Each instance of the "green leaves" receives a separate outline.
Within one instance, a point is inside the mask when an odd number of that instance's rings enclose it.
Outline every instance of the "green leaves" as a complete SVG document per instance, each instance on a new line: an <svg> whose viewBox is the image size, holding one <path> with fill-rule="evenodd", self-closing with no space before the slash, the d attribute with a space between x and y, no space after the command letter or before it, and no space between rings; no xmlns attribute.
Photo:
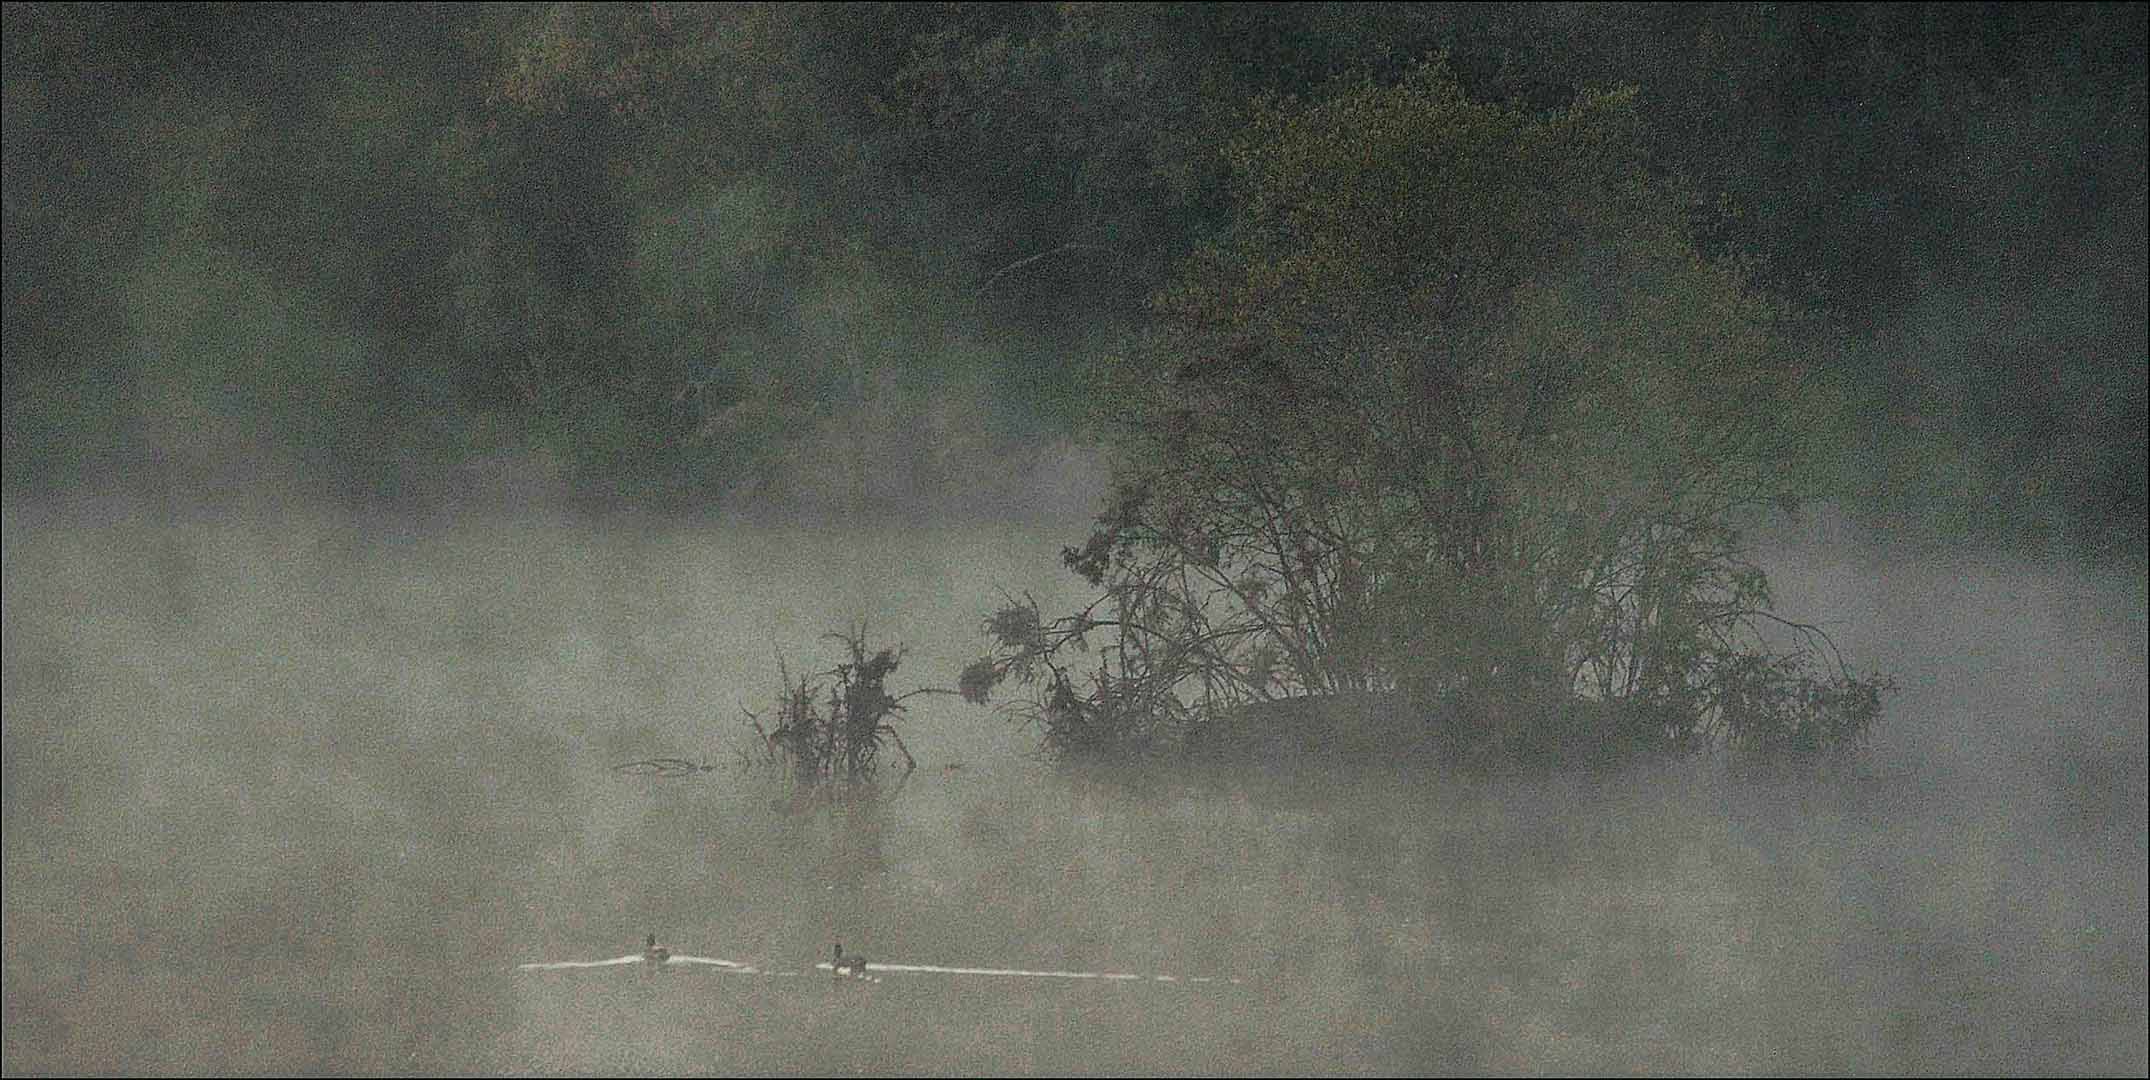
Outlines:
<svg viewBox="0 0 2150 1080"><path fill-rule="evenodd" d="M1089 542L1067 559L1122 614L1121 642L1082 703L1143 746L1165 745L1192 700L1223 709L1257 698L1400 690L1498 756L1592 744L1560 726L1582 721L1621 746L1689 747L1695 732L1720 730L1725 702L1785 693L1830 722L1799 727L1825 743L1864 729L1855 692L1805 678L1806 650L1775 658L1761 648L1767 584L1743 553L1732 520L1803 497L1802 472L1786 467L1808 410L1781 331L1782 312L1734 267L1705 261L1686 226L1686 195L1644 173L1633 92L1594 93L1545 115L1473 101L1437 63L1390 85L1353 79L1315 100L1267 99L1227 151L1235 211L1217 241L1191 255L1156 300L1161 322L1111 374L1100 420L1117 441L1116 493ZM1050 672L1053 695L1074 693L1050 642L1001 636L1003 647ZM1606 707L1577 710L1578 693ZM1747 679L1731 698L1719 683Z"/></svg>

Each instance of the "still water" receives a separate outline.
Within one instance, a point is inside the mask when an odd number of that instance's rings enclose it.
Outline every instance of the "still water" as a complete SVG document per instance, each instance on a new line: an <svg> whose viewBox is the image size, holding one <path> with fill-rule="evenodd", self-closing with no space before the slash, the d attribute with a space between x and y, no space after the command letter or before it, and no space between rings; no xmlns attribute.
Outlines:
<svg viewBox="0 0 2150 1080"><path fill-rule="evenodd" d="M1847 643L1905 684L1880 744L1858 765L1821 778L1738 779L1716 761L1592 778L1069 776L1034 759L1034 734L949 698L920 698L902 728L920 770L840 801L800 799L777 777L741 767L741 708L766 710L783 662L809 672L838 658L820 635L865 619L872 641L909 647L897 686L949 685L1001 591L1069 598L1056 555L1071 531L988 526L876 536L814 528L721 531L542 519L356 523L295 515L172 521L123 503L8 508L5 525L5 1066L16 1072L944 1072L2141 1071L2146 1063L2142 592L2072 571L1889 565L1826 550L1791 558L1787 595L1864 621ZM532 970L521 966L637 956L652 933L682 961ZM665 755L712 766L669 778L618 771L619 763ZM867 980L826 970L834 943L870 959Z"/></svg>

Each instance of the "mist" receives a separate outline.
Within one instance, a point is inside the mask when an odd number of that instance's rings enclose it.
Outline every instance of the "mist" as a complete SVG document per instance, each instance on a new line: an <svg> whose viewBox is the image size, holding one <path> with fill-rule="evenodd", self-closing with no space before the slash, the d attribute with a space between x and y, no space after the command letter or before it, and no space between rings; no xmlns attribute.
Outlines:
<svg viewBox="0 0 2150 1080"><path fill-rule="evenodd" d="M2150 590L2144 576L2145 172L2142 7L1915 10L1318 6L1232 7L375 8L10 6L6 13L4 490L0 490L0 978L6 1073L903 1073L2134 1072L2150 1068ZM1071 767L1012 711L923 694L893 722L918 765L832 798L754 760L784 680L837 664L845 631L903 652L892 690L951 687L1009 598L1066 613L1096 595L1068 566L1115 479L1107 370L1131 356L1183 268L1238 227L1228 159L1259 103L1393 81L1437 54L1469 98L1540 112L1602 86L1632 86L1648 173L1688 196L1695 246L1797 309L1786 351L1831 402L1811 431L1821 495L1744 526L1785 618L1821 625L1850 666L1894 680L1867 745L1809 767L1761 766L1728 752L1559 772L1387 764ZM815 969L837 941L877 963L1144 975L1126 982L884 972L876 983ZM632 953L645 936L758 970L518 969ZM662 757L694 764L664 777L619 766Z"/></svg>
<svg viewBox="0 0 2150 1080"><path fill-rule="evenodd" d="M885 801L787 812L781 779L738 769L739 712L774 697L774 657L817 658L823 626L854 617L911 646L904 671L949 671L973 632L975 598L997 588L1054 590L1049 529L885 532L867 549L811 532L481 520L410 534L303 516L172 524L109 504L9 509L5 532L8 1044L11 1070L181 1071L961 1071L2124 1070L2143 1055L2145 684L2141 585L2062 566L1945 564L1858 539L1794 536L1780 564L1788 588L1857 620L1844 645L1902 674L1887 733L1856 768L1753 785L1709 760L1586 779L1371 775L1290 784L1086 781L1037 761L1022 730L953 699L922 698L904 731L922 769ZM1239 986L1003 985L894 974L872 987L736 975L539 977L511 970L520 961L614 955L648 928L705 954L805 966L837 939L889 961L1231 975ZM692 778L623 776L614 763L668 754L719 766Z"/></svg>

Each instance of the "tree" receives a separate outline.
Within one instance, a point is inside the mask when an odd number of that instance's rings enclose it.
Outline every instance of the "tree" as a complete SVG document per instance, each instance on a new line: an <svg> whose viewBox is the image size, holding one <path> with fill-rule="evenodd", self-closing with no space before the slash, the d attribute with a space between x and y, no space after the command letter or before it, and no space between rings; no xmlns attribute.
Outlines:
<svg viewBox="0 0 2150 1080"><path fill-rule="evenodd" d="M1771 616L1767 581L1744 553L1738 525L1763 510L1795 505L1809 488L1800 450L1829 412L1819 384L1785 346L1789 311L1751 287L1741 268L1700 257L1683 195L1647 174L1632 92L1594 93L1544 115L1469 100L1445 68L1432 63L1391 86L1360 79L1314 101L1269 100L1230 150L1235 212L1229 230L1185 262L1154 302L1156 322L1109 374L1101 419L1117 456L1108 507L1068 565L1103 590L1088 610L1049 622L1031 605L1013 605L987 623L996 649L966 671L962 688L977 701L1009 677L1031 685L1052 746L1113 752L1178 744L1264 700L1375 695L1394 701L1405 725L1433 723L1453 751L1504 758L1696 747L1723 740L1776 747L1807 702L1836 718L1799 746L1855 741L1875 716L1878 685L1852 680L1817 631ZM1078 677L1073 656L1104 632L1097 672ZM1794 630L1788 653L1767 651L1772 627Z"/></svg>

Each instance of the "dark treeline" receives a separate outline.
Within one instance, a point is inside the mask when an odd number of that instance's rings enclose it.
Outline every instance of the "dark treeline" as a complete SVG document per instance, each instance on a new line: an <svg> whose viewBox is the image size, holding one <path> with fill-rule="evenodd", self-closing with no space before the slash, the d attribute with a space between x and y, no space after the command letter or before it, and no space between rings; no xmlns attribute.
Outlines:
<svg viewBox="0 0 2150 1080"><path fill-rule="evenodd" d="M1269 98L1321 99L1343 85L1392 84L1437 55L1471 99L1543 113L1591 91L1632 85L1650 170L1688 194L1699 241L1806 311L1803 358L1837 379L1862 422L1834 431L1838 499L1882 520L1952 539L2049 539L2139 553L2145 522L2145 18L2142 5L1583 6L1421 5L355 6L15 4L5 10L5 476L14 492L50 491L119 474L179 486L301 476L358 500L424 498L485 460L526 457L570 490L611 503L701 509L848 468L855 497L935 505L994 490L1012 450L1079 423L1103 358L1154 316L1153 297L1234 215L1226 153Z"/></svg>

